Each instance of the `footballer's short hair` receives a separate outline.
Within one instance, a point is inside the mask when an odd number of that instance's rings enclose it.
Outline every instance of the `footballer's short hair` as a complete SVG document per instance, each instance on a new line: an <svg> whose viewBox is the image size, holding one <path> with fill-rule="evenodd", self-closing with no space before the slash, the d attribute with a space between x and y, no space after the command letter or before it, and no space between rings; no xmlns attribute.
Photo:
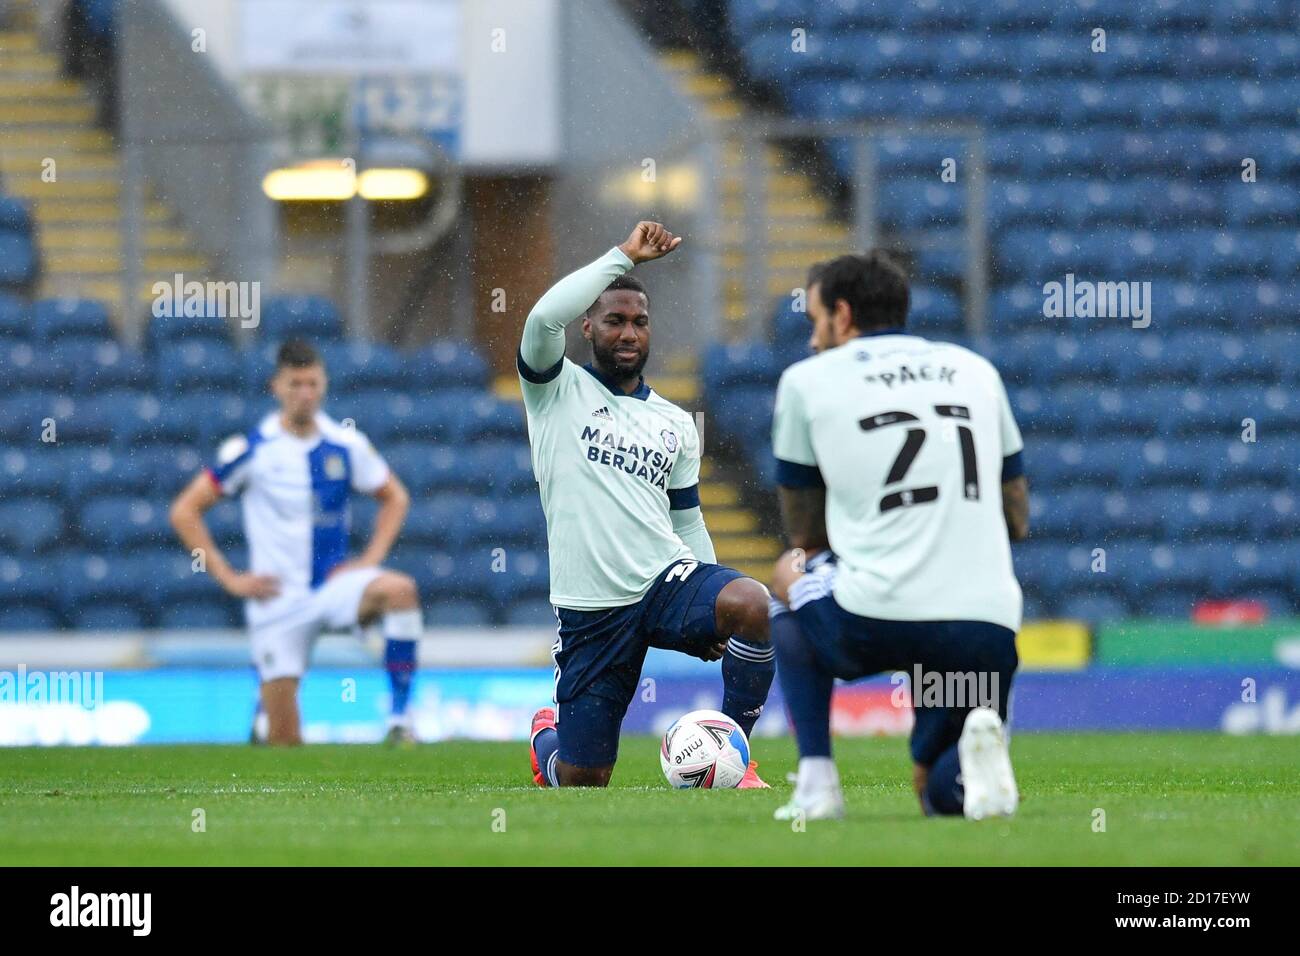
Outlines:
<svg viewBox="0 0 1300 956"><path fill-rule="evenodd" d="M637 292L645 296L648 304L648 293L643 281L628 272L615 278L602 292L602 296L608 292L627 290ZM599 301L599 296L588 309L586 314L590 315Z"/></svg>
<svg viewBox="0 0 1300 956"><path fill-rule="evenodd" d="M286 368L302 369L324 364L320 354L312 344L302 339L289 339L281 344L276 354L276 371Z"/></svg>
<svg viewBox="0 0 1300 956"><path fill-rule="evenodd" d="M905 327L910 301L909 281L905 272L883 249L873 249L864 254L849 254L816 264L810 269L808 286L818 285L821 304L832 311L837 301L844 300L850 307L853 325L861 331Z"/></svg>

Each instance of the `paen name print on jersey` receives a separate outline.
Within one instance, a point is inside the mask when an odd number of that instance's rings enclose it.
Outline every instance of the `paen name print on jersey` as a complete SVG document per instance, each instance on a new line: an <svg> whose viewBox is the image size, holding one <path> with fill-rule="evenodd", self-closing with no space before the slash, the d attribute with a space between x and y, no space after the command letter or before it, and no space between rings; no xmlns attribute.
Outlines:
<svg viewBox="0 0 1300 956"><path fill-rule="evenodd" d="M901 364L894 370L865 375L864 380L871 384L883 384L891 389L898 385L903 385L921 381L954 384L956 369L943 364L937 368L928 364L922 364L914 368L906 364Z"/></svg>

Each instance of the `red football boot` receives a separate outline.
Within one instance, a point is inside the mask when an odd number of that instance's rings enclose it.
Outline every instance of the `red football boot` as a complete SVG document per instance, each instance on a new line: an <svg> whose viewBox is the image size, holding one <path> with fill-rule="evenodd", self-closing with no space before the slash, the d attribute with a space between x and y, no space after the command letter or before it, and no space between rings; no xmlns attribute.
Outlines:
<svg viewBox="0 0 1300 956"><path fill-rule="evenodd" d="M533 744L538 733L545 729L556 729L556 718L554 709L550 707L543 707L533 715L530 736L530 759L534 782L540 787L547 787L548 784L540 766Z"/></svg>
<svg viewBox="0 0 1300 956"><path fill-rule="evenodd" d="M770 789L770 786L759 777L756 771L757 765L756 761L751 760L741 781L737 786L737 789Z"/></svg>

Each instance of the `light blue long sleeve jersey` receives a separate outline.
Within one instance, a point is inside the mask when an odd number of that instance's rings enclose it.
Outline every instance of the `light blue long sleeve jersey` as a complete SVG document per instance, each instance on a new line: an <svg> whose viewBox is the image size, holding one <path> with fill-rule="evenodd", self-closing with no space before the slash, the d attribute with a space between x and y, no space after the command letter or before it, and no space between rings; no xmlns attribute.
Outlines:
<svg viewBox="0 0 1300 956"><path fill-rule="evenodd" d="M633 262L616 247L597 260L562 279L540 299L526 320L518 360L534 468L547 521L552 605L587 610L625 606L641 599L661 572L674 562L688 557L712 564L717 559L699 507L700 439L691 415L654 392L643 380L631 395L614 390L592 366L579 366L564 357L566 325L582 316L613 279L632 269Z"/></svg>

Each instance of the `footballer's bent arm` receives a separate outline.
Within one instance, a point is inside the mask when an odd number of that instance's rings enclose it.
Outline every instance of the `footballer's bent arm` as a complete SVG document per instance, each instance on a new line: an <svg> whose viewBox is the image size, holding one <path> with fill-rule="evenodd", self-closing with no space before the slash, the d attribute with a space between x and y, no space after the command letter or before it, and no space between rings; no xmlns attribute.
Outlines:
<svg viewBox="0 0 1300 956"><path fill-rule="evenodd" d="M829 548L825 523L825 488L821 486L791 487L782 485L778 489L783 526L792 547L800 549L808 556Z"/></svg>
<svg viewBox="0 0 1300 956"><path fill-rule="evenodd" d="M565 326L582 316L612 281L633 268L633 261L616 246L599 259L566 276L549 289L535 305L526 320L519 352L520 374L531 381L530 375L544 382L554 377L565 351Z"/></svg>
<svg viewBox="0 0 1300 956"><path fill-rule="evenodd" d="M197 475L177 497L170 508L169 517L172 526L183 545L192 555L196 550L202 554L206 570L220 586L228 590L238 574L228 563L211 536L203 517L204 513L220 499L220 493L211 475L206 471Z"/></svg>
<svg viewBox="0 0 1300 956"><path fill-rule="evenodd" d="M1023 474L1002 483L1003 508L1010 540L1015 541L1025 540L1029 534L1029 504L1027 479Z"/></svg>
<svg viewBox="0 0 1300 956"><path fill-rule="evenodd" d="M390 472L387 480L373 495L380 505L375 518L374 528L369 542L358 563L367 566L379 566L386 559L400 531L409 510L410 499L408 491L396 475Z"/></svg>

